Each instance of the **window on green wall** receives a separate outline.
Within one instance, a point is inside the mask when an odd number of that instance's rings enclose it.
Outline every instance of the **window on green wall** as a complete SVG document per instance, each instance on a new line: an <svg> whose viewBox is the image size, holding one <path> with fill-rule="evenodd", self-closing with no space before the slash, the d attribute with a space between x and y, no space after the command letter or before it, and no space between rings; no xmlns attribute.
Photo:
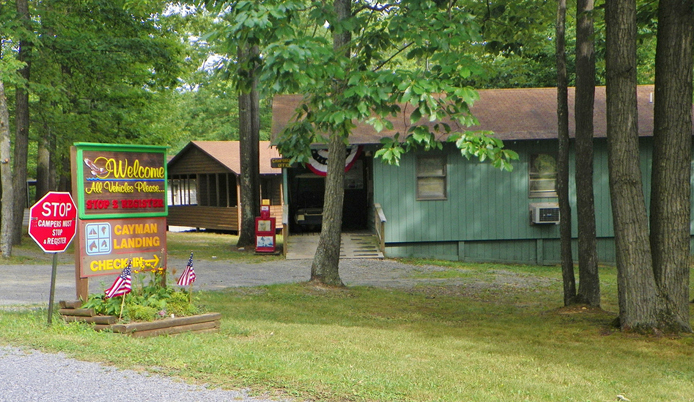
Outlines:
<svg viewBox="0 0 694 402"><path fill-rule="evenodd" d="M551 154L533 154L530 159L529 180L529 197L557 197L556 188L557 165L555 156Z"/></svg>
<svg viewBox="0 0 694 402"><path fill-rule="evenodd" d="M416 164L417 180L417 200L441 200L447 198L446 185L446 167L447 161L445 155L418 155Z"/></svg>

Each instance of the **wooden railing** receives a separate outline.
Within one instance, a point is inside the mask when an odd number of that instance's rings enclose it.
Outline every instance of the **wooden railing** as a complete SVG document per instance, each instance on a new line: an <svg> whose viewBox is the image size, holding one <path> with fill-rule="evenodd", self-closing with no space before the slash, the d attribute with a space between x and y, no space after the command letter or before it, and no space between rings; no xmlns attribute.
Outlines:
<svg viewBox="0 0 694 402"><path fill-rule="evenodd" d="M375 211L374 216L375 221L374 222L376 233L378 237L379 241L379 247L381 252L385 252L385 230L386 218L382 208L380 204L376 203L375 202L374 207Z"/></svg>

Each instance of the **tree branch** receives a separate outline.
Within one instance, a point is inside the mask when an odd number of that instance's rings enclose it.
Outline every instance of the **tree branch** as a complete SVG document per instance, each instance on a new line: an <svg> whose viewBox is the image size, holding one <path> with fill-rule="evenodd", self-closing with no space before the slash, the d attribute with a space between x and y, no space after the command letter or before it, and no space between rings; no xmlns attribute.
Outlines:
<svg viewBox="0 0 694 402"><path fill-rule="evenodd" d="M378 65L371 72L375 72L379 70L386 64L388 63L399 54L401 53L413 44L415 42L411 42L406 45L402 48L400 49L396 52L390 57L389 58Z"/></svg>
<svg viewBox="0 0 694 402"><path fill-rule="evenodd" d="M381 12L386 12L391 8L395 6L394 4L385 4L382 6L373 6L365 5L355 11L355 15L359 13L360 11L367 10Z"/></svg>

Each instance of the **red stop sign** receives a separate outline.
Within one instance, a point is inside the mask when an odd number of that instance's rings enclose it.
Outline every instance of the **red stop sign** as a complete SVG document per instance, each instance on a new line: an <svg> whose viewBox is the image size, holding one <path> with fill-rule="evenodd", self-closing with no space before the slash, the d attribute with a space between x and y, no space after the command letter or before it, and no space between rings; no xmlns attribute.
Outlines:
<svg viewBox="0 0 694 402"><path fill-rule="evenodd" d="M76 217L77 215L76 206L70 193L64 192L49 192L30 208L30 215L28 233L45 252L49 252L56 253L65 251L74 237L76 229Z"/></svg>

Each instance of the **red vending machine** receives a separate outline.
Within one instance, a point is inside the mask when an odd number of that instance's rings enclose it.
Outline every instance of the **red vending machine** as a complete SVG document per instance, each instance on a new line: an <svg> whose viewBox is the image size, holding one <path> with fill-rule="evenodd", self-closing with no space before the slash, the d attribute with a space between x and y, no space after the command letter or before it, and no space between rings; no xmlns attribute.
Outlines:
<svg viewBox="0 0 694 402"><path fill-rule="evenodd" d="M263 198L261 208L261 216L256 218L255 224L256 244L256 252L261 253L274 253L276 248L275 244L276 236L276 218L270 216L270 200Z"/></svg>

